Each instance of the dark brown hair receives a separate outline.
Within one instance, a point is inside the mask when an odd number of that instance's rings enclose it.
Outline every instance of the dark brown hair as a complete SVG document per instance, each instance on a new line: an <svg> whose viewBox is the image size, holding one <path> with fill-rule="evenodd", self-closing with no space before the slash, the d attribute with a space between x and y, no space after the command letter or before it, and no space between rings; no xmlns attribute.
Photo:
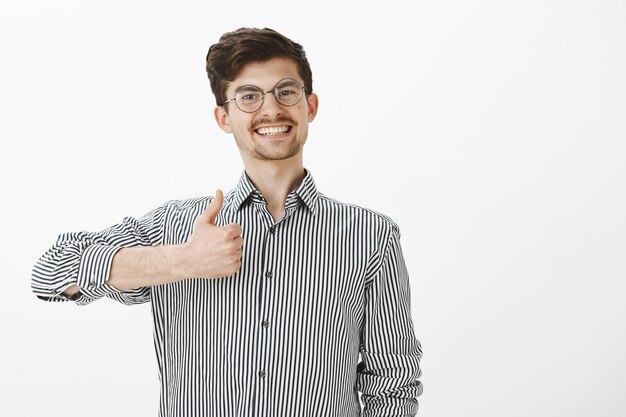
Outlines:
<svg viewBox="0 0 626 417"><path fill-rule="evenodd" d="M298 65L298 73L303 80L307 93L313 92L311 70L303 48L300 44L294 42L280 33L268 28L259 29L255 28L242 28L223 34L218 41L210 47L206 58L206 70L217 105L221 105L226 101L225 92L229 83L235 79L239 72L246 64L254 62L264 62L274 58L284 57L293 59Z"/></svg>

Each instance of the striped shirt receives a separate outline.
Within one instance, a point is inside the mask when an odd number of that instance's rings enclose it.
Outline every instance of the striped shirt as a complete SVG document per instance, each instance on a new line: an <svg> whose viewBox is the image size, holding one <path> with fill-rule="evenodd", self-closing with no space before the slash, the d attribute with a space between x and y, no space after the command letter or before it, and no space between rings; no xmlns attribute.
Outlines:
<svg viewBox="0 0 626 417"><path fill-rule="evenodd" d="M51 301L68 301L61 292L74 283L82 288L73 301L82 306L104 296L126 304L151 302L161 392L159 417L224 417L245 416L298 417L414 416L418 409L417 397L422 393L420 362L422 349L414 334L410 308L409 279L400 244L399 228L389 217L358 206L338 202L318 192L309 170L300 184L286 197L284 217L276 222L267 209L263 196L257 191L244 171L236 188L226 194L215 225L242 224L244 244L241 269L234 275L218 279L194 278L163 285L135 289L122 292L106 283L115 251L123 247L184 244L193 231L194 220L213 198L205 197L169 201L140 218L126 217L122 222L99 232L74 232L61 234L54 245L37 261L33 269L32 288L37 297Z"/></svg>

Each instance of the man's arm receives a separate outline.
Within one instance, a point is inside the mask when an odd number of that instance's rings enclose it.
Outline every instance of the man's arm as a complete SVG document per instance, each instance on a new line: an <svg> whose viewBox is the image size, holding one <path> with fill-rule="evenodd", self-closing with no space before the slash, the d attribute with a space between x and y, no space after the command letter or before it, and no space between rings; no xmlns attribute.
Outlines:
<svg viewBox="0 0 626 417"><path fill-rule="evenodd" d="M216 196L196 218L192 235L185 244L162 246L162 240L167 204L151 211L138 220L128 217L121 223L97 233L88 232L68 233L61 235L57 241L38 261L33 269L32 286L34 292L40 298L51 301L75 300L80 304L85 304L105 295L128 304L149 301L149 286L169 283L192 277L215 278L230 275L239 270L242 251L241 227L235 224L219 227L214 224L223 202L222 192L218 190Z"/></svg>
<svg viewBox="0 0 626 417"><path fill-rule="evenodd" d="M105 283L121 291L125 291L135 288L146 287L179 281L186 277L183 273L182 262L184 254L184 245L166 245L162 246L155 246L122 248L114 254L108 278ZM70 299L81 290L77 284L73 284L63 292Z"/></svg>
<svg viewBox="0 0 626 417"><path fill-rule="evenodd" d="M357 389L362 392L362 400L364 404L364 417L403 417L414 416L419 408L417 398L422 394L422 383L417 379L421 376L420 361L422 354L421 346L414 334L410 305L409 279L400 244L400 233L395 223L376 263L376 267L366 282L366 303L365 318L361 338L361 354L362 360L358 368Z"/></svg>

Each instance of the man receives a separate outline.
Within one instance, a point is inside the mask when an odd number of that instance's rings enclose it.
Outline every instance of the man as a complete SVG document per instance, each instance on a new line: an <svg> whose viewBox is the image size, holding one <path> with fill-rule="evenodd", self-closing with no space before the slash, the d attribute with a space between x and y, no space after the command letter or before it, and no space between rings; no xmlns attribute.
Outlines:
<svg viewBox="0 0 626 417"><path fill-rule="evenodd" d="M224 132L233 134L245 167L238 185L224 196L218 189L215 196L169 201L138 219L130 218L98 233L64 233L38 261L33 270L32 289L41 298L52 301L72 300L81 305L106 296L126 304L151 302L161 386L160 416L408 416L417 413L417 397L421 394L420 371L421 346L414 335L410 309L409 280L401 250L397 225L388 217L358 206L341 203L318 193L311 174L303 167L303 147L318 108L318 97L313 91L311 69L301 46L271 29L242 29L224 34L207 54L207 70L217 105L213 115ZM358 404L361 391L364 409Z"/></svg>

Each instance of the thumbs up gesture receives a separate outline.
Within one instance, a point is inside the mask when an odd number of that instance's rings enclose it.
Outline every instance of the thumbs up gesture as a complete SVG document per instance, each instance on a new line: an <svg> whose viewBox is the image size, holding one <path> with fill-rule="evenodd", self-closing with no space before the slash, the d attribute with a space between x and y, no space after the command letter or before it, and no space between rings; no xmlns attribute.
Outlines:
<svg viewBox="0 0 626 417"><path fill-rule="evenodd" d="M237 272L241 266L242 248L243 244L242 229L239 224L231 224L224 226L217 226L215 221L223 203L223 192L217 189L215 197L201 214L195 220L193 233L184 245L183 266L186 275L191 278L218 278L228 276Z"/></svg>

